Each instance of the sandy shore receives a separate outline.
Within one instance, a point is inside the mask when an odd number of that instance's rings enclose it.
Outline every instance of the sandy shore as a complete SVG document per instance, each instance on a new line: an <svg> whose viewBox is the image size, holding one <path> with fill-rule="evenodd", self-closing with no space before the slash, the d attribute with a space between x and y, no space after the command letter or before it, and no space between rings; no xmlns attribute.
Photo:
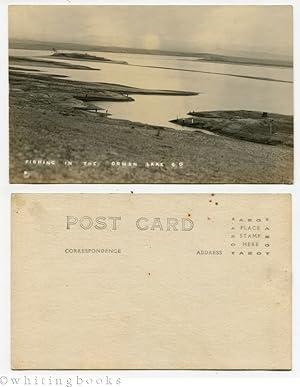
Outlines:
<svg viewBox="0 0 300 387"><path fill-rule="evenodd" d="M216 75L227 76L237 78L241 78L259 80L275 82L284 83L293 83L293 81L291 81L279 79L267 77L254 76L237 74L220 72L206 71L202 70L188 69L178 68L159 66L129 64L130 66L139 67L153 68L160 69L165 69L175 71L190 72L194 73L211 74Z"/></svg>
<svg viewBox="0 0 300 387"><path fill-rule="evenodd" d="M228 137L263 144L293 147L293 116L278 114L263 112L240 110L230 111L191 112L187 113L190 117L179 118L171 121L184 127L203 130L215 135Z"/></svg>
<svg viewBox="0 0 300 387"><path fill-rule="evenodd" d="M74 95L83 96L90 93L117 101L127 101L130 96L138 93L151 94L164 94L168 93L176 98L176 93L189 93L157 90L142 90L121 85L77 82L33 73L27 74L10 71L10 182L16 183L209 183L292 183L293 165L293 147L285 145L269 145L220 136L211 136L201 132L182 131L109 118L103 114L81 109L89 107L89 102L74 98ZM72 165L65 165L65 161L72 161Z"/></svg>
<svg viewBox="0 0 300 387"><path fill-rule="evenodd" d="M60 52L55 52L51 55L46 57L65 60L72 59L70 60L82 61L101 62L115 64L127 64L129 63L125 61L113 60L103 57L99 57L94 55L72 52L74 53Z"/></svg>
<svg viewBox="0 0 300 387"><path fill-rule="evenodd" d="M57 68L73 69L84 70L92 70L97 71L100 69L90 67L88 66L71 64L66 62L58 61L43 59L14 56L10 56L9 58L9 62L10 66L16 66L14 65L23 66L27 66Z"/></svg>

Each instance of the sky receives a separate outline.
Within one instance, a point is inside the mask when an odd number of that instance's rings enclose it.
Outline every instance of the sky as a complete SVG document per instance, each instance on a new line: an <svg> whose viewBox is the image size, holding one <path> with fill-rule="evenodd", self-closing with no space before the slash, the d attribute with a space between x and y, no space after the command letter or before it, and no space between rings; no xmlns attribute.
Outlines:
<svg viewBox="0 0 300 387"><path fill-rule="evenodd" d="M184 51L231 52L237 50L273 53L292 56L292 7L287 5L281 6L113 6L39 6L21 5L9 7L9 39L20 39L94 44L98 45Z"/></svg>

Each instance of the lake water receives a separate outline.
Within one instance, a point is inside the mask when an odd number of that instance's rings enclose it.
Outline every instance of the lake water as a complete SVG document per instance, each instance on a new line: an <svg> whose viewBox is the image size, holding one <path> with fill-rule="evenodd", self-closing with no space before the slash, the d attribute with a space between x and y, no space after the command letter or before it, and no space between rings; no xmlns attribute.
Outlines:
<svg viewBox="0 0 300 387"><path fill-rule="evenodd" d="M101 71L96 71L35 67L46 73L66 75L75 80L114 83L148 89L161 89L191 91L199 93L195 96L175 96L133 95L135 102L96 102L99 106L109 110L113 117L152 124L177 127L168 121L177 117L186 116L188 111L224 110L236 110L240 109L264 111L285 114L293 114L293 72L291 68L239 65L204 62L197 62L195 58L185 57L131 54L100 52L88 52L89 54L117 60L127 61L129 65L82 61L67 61L74 64L86 65L95 68L101 69ZM33 57L49 55L51 51L25 50L10 50L10 55ZM245 76L271 78L279 81L269 81L256 79L242 78L237 76ZM141 66L167 67L168 69L144 67ZM286 81L291 83L277 82ZM202 71L211 73L200 73Z"/></svg>

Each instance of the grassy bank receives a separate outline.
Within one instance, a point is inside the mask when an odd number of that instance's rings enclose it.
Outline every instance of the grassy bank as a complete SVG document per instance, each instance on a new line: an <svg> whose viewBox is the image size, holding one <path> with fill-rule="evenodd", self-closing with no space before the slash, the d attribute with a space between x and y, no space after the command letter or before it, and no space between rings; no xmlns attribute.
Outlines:
<svg viewBox="0 0 300 387"><path fill-rule="evenodd" d="M203 129L212 133L237 139L258 143L272 145L280 145L293 146L293 116L264 112L238 110L234 111L222 111L200 112L189 112L190 118L180 118L170 121L183 126L195 129Z"/></svg>
<svg viewBox="0 0 300 387"><path fill-rule="evenodd" d="M140 93L151 94L185 95L189 92L138 89L121 85L78 82L33 73L26 74L11 70L10 77L10 179L12 183L197 183L292 183L293 149L286 145L269 145L220 136L210 136L200 132L182 131L109 118L102 114L83 109L88 107L91 102L74 98L74 96L96 95L101 99L110 98L115 101L124 101L132 95ZM52 165L41 164L45 161L55 161ZM64 165L67 160L72 161L72 165ZM40 160L40 164L32 163ZM127 163L121 167L121 162Z"/></svg>

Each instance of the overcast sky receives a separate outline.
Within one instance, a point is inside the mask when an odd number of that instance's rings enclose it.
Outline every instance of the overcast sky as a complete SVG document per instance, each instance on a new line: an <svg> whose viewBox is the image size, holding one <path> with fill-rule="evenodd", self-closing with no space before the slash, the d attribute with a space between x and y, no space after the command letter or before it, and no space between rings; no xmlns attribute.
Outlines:
<svg viewBox="0 0 300 387"><path fill-rule="evenodd" d="M53 41L86 43L103 45L155 49L165 49L190 51L247 50L261 51L279 54L292 54L292 7L288 6L32 6L9 6L9 32L10 38Z"/></svg>

